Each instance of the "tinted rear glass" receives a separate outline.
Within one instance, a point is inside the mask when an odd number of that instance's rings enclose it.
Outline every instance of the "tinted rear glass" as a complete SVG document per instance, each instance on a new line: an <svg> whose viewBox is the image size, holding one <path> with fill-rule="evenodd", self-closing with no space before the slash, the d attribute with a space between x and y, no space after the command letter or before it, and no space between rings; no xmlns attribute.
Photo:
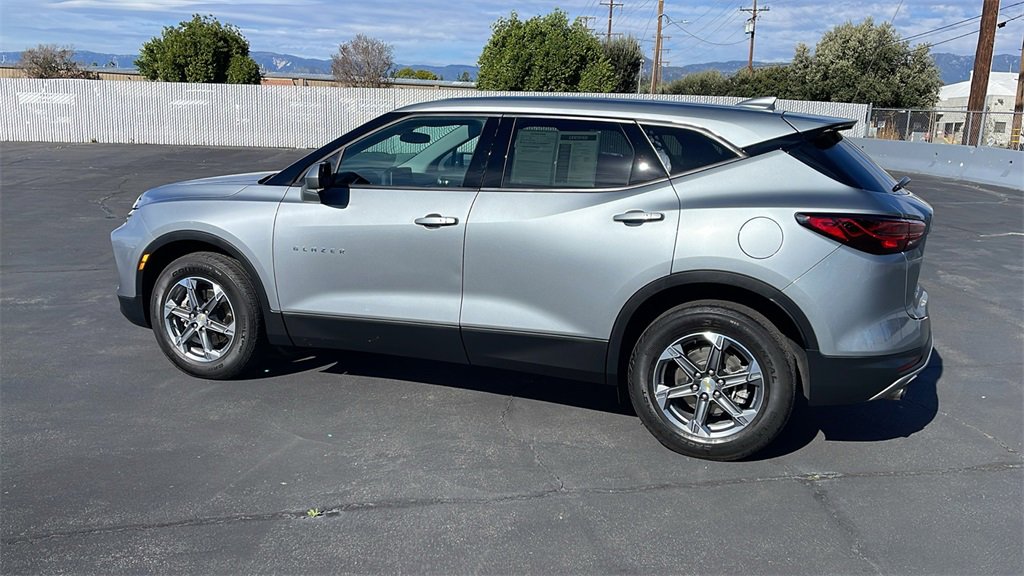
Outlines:
<svg viewBox="0 0 1024 576"><path fill-rule="evenodd" d="M698 132L682 128L653 125L644 125L643 128L665 166L671 175L676 175L737 158L737 154L722 144Z"/></svg>
<svg viewBox="0 0 1024 576"><path fill-rule="evenodd" d="M894 180L881 168L866 156L857 146L846 140L837 132L828 131L789 150L790 154L821 173L849 186L875 192L889 192L895 184Z"/></svg>

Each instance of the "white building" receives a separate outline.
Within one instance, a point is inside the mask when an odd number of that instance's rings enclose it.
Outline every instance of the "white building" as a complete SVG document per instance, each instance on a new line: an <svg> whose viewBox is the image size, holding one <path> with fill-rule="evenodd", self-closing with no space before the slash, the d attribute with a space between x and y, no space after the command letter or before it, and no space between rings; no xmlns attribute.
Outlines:
<svg viewBox="0 0 1024 576"><path fill-rule="evenodd" d="M984 112L981 116L982 126L979 143L984 145L1005 147L1009 145L1018 74L1013 72L994 72L990 73L986 94ZM979 122L978 114L973 114L969 120L966 113L971 86L971 79L963 82L943 86L940 90L935 116L932 138L934 142L961 143L967 122Z"/></svg>

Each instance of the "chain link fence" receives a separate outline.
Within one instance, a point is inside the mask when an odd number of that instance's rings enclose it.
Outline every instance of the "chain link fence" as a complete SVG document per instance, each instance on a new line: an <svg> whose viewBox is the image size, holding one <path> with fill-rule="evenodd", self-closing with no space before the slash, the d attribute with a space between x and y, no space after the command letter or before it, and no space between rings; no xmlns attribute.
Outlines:
<svg viewBox="0 0 1024 576"><path fill-rule="evenodd" d="M1024 149L1021 136L1021 114L1010 111L978 111L970 112L964 109L897 109L873 108L870 113L866 137L890 140L928 142L940 144L966 144L1020 150Z"/></svg>

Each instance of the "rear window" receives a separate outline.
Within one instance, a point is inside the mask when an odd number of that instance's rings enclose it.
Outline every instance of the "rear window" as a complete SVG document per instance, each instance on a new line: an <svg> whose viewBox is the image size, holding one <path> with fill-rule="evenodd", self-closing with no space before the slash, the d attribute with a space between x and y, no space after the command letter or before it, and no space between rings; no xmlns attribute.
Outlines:
<svg viewBox="0 0 1024 576"><path fill-rule="evenodd" d="M836 131L827 131L810 140L805 141L789 150L790 154L817 171L849 186L875 192L890 192L896 182L855 145L845 139Z"/></svg>

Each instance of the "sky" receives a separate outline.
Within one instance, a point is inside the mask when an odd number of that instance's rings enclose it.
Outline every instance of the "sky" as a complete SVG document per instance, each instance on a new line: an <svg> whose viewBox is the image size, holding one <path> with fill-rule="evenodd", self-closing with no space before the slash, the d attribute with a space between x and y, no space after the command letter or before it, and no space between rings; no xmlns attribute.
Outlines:
<svg viewBox="0 0 1024 576"><path fill-rule="evenodd" d="M212 14L221 21L238 26L249 41L251 49L326 60L338 46L360 32L393 45L396 62L406 64L475 64L490 35L490 25L514 9L522 18L547 13L558 6L572 17L595 16L590 25L603 34L606 30L608 9L597 0L525 0L499 3L482 0L351 1L345 0L3 0L0 4L0 51L19 51L38 44L70 45L79 50L134 55L144 41L159 35L163 27L189 19L193 13ZM980 15L983 0L949 0L942 2L919 0L857 1L798 0L760 0L759 7L770 7L758 19L755 59L766 61L789 61L798 42L813 46L825 31L841 23L872 17L877 22L891 20L901 36L909 37ZM703 62L747 59L748 46L743 26L751 0L665 0L666 63L676 66ZM655 26L657 0L614 0L623 4L613 14L613 31L635 35L650 56ZM999 22L1018 16L997 31L996 53L1018 54L1024 34L1024 0L1003 0ZM975 53L978 19L922 37L917 41L941 42L932 52Z"/></svg>

